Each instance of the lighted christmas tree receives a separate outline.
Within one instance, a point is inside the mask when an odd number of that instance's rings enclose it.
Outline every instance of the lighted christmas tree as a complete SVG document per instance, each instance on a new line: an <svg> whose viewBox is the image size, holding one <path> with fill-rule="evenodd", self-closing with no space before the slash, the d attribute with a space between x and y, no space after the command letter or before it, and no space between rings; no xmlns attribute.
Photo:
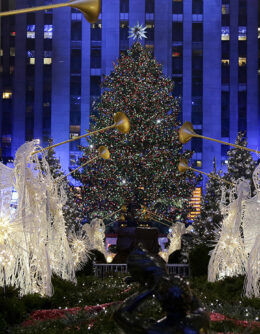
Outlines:
<svg viewBox="0 0 260 334"><path fill-rule="evenodd" d="M242 177L246 179L250 180L252 185L252 175L254 170L256 166L256 162L253 159L252 155L249 151L236 148L231 148L227 153L228 156L227 173L224 178L229 181L234 181ZM240 132L239 131L235 144L242 146L247 147L247 140L244 133Z"/></svg>
<svg viewBox="0 0 260 334"><path fill-rule="evenodd" d="M84 207L84 214L90 218L95 214L104 217L119 209L124 204L130 204L136 213L141 212L140 205L148 206L151 211L163 214L171 221L184 221L188 213L189 201L197 180L193 172L188 172L182 175L178 172L177 168L182 152L182 147L178 139L178 130L179 124L177 120L179 109L177 102L172 94L174 87L173 81L163 75L161 66L140 43L136 42L126 54L122 54L110 75L104 78L102 85L103 93L91 116L91 131L111 125L113 121L113 115L117 112L124 112L130 120L131 129L129 134L123 135L115 130L107 131L88 139L89 145L81 148L84 156L80 159L79 165L96 155L96 149L101 145L106 145L111 152L111 160L100 159L84 168L73 176L82 182L81 194ZM191 158L191 152L187 152L182 155L187 158Z"/></svg>
<svg viewBox="0 0 260 334"><path fill-rule="evenodd" d="M215 234L219 227L223 218L219 207L221 196L221 187L223 186L223 182L221 182L221 174L216 172L215 163L214 161L214 170L211 172L207 182L204 196L202 197L201 208L201 212L199 216L197 216L193 224L194 234L193 246L200 244L204 244L210 246L215 238ZM220 180L216 179L219 178Z"/></svg>

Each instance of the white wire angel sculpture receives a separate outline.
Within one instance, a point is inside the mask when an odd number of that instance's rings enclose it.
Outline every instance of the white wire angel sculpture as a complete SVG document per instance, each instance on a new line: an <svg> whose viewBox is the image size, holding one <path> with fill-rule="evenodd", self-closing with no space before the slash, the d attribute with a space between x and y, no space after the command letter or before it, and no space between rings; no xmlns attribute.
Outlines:
<svg viewBox="0 0 260 334"><path fill-rule="evenodd" d="M71 232L68 239L69 239L69 243L72 253L74 263L75 271L76 271L80 270L89 259L91 254L90 248L90 244L89 239L85 232L81 230L76 232L75 231Z"/></svg>
<svg viewBox="0 0 260 334"><path fill-rule="evenodd" d="M96 249L102 253L106 256L105 239L105 225L102 219L97 218L93 218L90 224L85 224L82 229L85 231L88 237L90 244L90 249Z"/></svg>
<svg viewBox="0 0 260 334"><path fill-rule="evenodd" d="M245 269L247 265L247 257L245 251L243 240L240 234L242 201L250 196L250 187L248 182L242 178L236 181L235 187L231 191L229 197L229 204L225 205L227 193L225 188L222 188L221 211L224 217L220 230L216 232L216 245L211 254L208 269L208 281L214 282L227 276L236 276L245 273Z"/></svg>
<svg viewBox="0 0 260 334"><path fill-rule="evenodd" d="M175 251L181 249L181 239L182 235L186 233L187 231L184 224L182 223L177 222L177 223L172 225L171 230L171 231L167 236L168 239L170 243L168 249L165 251L164 251L162 255L165 261L168 262L169 256Z"/></svg>
<svg viewBox="0 0 260 334"><path fill-rule="evenodd" d="M8 227L7 236L1 246L1 254L10 254L10 260L6 266L1 268L0 262L0 270L4 270L6 283L20 288L21 295L29 293L38 293L44 295L52 295L52 286L51 282L52 270L56 270L63 278L74 280L75 276L72 256L65 233L65 225L61 211L62 207L60 198L58 194L57 188L51 176L48 164L43 155L41 163L36 155L31 154L36 150L40 148L35 140L23 145L17 150L14 163L14 169L4 169L1 164L1 172L5 172L5 176L1 175L1 180L4 178L9 179L8 187L1 188L1 218L5 210L7 214ZM11 213L6 198L8 198L10 208L10 193L11 183L17 192L18 198L18 206L14 213ZM57 262L60 267L57 269Z"/></svg>
<svg viewBox="0 0 260 334"><path fill-rule="evenodd" d="M253 173L253 180L256 190L256 195L248 200L244 201L242 218L242 222L243 232L245 243L246 253L249 254L248 264L245 283L245 287L244 287L246 296L251 297L255 296L256 297L260 297L260 163L256 168Z"/></svg>

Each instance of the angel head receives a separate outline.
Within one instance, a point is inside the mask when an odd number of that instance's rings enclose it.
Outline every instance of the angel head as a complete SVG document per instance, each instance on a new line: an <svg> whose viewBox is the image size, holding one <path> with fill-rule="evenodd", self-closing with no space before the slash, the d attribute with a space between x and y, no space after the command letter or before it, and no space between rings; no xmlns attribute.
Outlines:
<svg viewBox="0 0 260 334"><path fill-rule="evenodd" d="M246 179L242 178L238 180L236 184L236 192L238 197L242 196L242 198L249 198L251 193L250 185L249 180L244 180Z"/></svg>

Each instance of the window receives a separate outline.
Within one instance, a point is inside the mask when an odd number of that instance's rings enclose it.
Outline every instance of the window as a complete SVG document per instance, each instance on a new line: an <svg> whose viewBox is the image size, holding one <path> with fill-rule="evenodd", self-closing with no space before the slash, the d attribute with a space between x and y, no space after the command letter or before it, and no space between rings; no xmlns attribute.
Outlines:
<svg viewBox="0 0 260 334"><path fill-rule="evenodd" d="M222 91L221 96L221 136L224 137L229 137L230 117L230 100L229 102L230 93L228 92Z"/></svg>
<svg viewBox="0 0 260 334"><path fill-rule="evenodd" d="M175 14L182 14L183 12L183 1L181 0L173 0L172 3L172 13Z"/></svg>
<svg viewBox="0 0 260 334"><path fill-rule="evenodd" d="M240 91L238 94L238 117L239 115L238 122L238 131L246 131L247 129L247 92L245 91Z"/></svg>
<svg viewBox="0 0 260 334"><path fill-rule="evenodd" d="M226 15L229 14L229 4L222 4L222 15Z"/></svg>
<svg viewBox="0 0 260 334"><path fill-rule="evenodd" d="M241 57L239 57L238 62L239 66L246 66L247 60L247 58Z"/></svg>
<svg viewBox="0 0 260 334"><path fill-rule="evenodd" d="M146 26L147 27L146 32L147 40L145 41L154 41L154 24L152 23L147 23Z"/></svg>
<svg viewBox="0 0 260 334"><path fill-rule="evenodd" d="M238 77L239 83L246 83L247 81L247 73L246 58L239 58L238 61L239 66L238 71Z"/></svg>
<svg viewBox="0 0 260 334"><path fill-rule="evenodd" d="M29 58L29 64L31 65L35 65L35 58Z"/></svg>
<svg viewBox="0 0 260 334"><path fill-rule="evenodd" d="M82 26L81 21L72 21L71 24L71 40L74 41L78 41L82 40Z"/></svg>
<svg viewBox="0 0 260 334"><path fill-rule="evenodd" d="M192 23L192 41L195 42L202 42L203 40L203 24L201 23Z"/></svg>
<svg viewBox="0 0 260 334"><path fill-rule="evenodd" d="M2 95L2 98L5 99L11 99L12 97L12 92L10 91L4 91Z"/></svg>
<svg viewBox="0 0 260 334"><path fill-rule="evenodd" d="M53 25L51 24L47 24L49 25L44 25L44 39L52 39L53 35Z"/></svg>
<svg viewBox="0 0 260 334"><path fill-rule="evenodd" d="M197 80L192 82L192 96L194 97L198 97L203 95L203 90L202 77L201 80Z"/></svg>
<svg viewBox="0 0 260 334"><path fill-rule="evenodd" d="M239 26L238 29L238 39L242 41L245 41L247 38L247 27L245 26Z"/></svg>
<svg viewBox="0 0 260 334"><path fill-rule="evenodd" d="M10 56L15 56L15 49L16 48L12 47L10 49Z"/></svg>
<svg viewBox="0 0 260 334"><path fill-rule="evenodd" d="M230 58L229 55L230 52L229 49L230 46L229 41L223 41L222 44L222 58L224 59L228 59Z"/></svg>
<svg viewBox="0 0 260 334"><path fill-rule="evenodd" d="M129 11L129 0L120 0L120 13L128 13Z"/></svg>
<svg viewBox="0 0 260 334"><path fill-rule="evenodd" d="M154 13L154 0L145 0L145 12L148 13Z"/></svg>
<svg viewBox="0 0 260 334"><path fill-rule="evenodd" d="M247 26L247 0L239 0L239 16L238 20L239 22L238 21L239 26Z"/></svg>
<svg viewBox="0 0 260 334"><path fill-rule="evenodd" d="M91 40L94 41L101 41L102 35L102 24L100 23L96 23L91 25Z"/></svg>
<svg viewBox="0 0 260 334"><path fill-rule="evenodd" d="M46 65L51 65L52 63L52 58L44 58L43 63Z"/></svg>
<svg viewBox="0 0 260 334"><path fill-rule="evenodd" d="M183 23L181 22L173 22L172 25L172 41L183 41Z"/></svg>
<svg viewBox="0 0 260 334"><path fill-rule="evenodd" d="M71 52L71 73L77 74L75 73L81 73L81 50L79 49L72 49Z"/></svg>
<svg viewBox="0 0 260 334"><path fill-rule="evenodd" d="M225 26L221 28L221 40L224 41L229 40L230 38L230 30L229 26Z"/></svg>
<svg viewBox="0 0 260 334"><path fill-rule="evenodd" d="M192 0L192 14L202 14L203 12L203 0Z"/></svg>
<svg viewBox="0 0 260 334"><path fill-rule="evenodd" d="M79 112L75 111L72 111L71 109L70 118L70 124L72 125L76 125L80 124L81 120L81 115L79 110Z"/></svg>
<svg viewBox="0 0 260 334"><path fill-rule="evenodd" d="M202 56L197 54L198 53L194 52L198 50L193 50L192 55L192 74L193 78L201 77L203 72L203 58Z"/></svg>
<svg viewBox="0 0 260 334"><path fill-rule="evenodd" d="M192 123L195 125L201 125L203 121L202 103L202 97L200 96L193 96L192 99Z"/></svg>
<svg viewBox="0 0 260 334"><path fill-rule="evenodd" d="M221 62L223 65L229 65L230 64L230 60L228 59L222 59Z"/></svg>
<svg viewBox="0 0 260 334"><path fill-rule="evenodd" d="M238 56L242 58L246 58L247 54L247 42L245 41L238 41Z"/></svg>
<svg viewBox="0 0 260 334"><path fill-rule="evenodd" d="M71 97L74 97L74 99L80 101L81 95L81 77L79 76L71 76L70 83L70 93Z"/></svg>
<svg viewBox="0 0 260 334"><path fill-rule="evenodd" d="M230 68L229 64L225 63L222 62L222 84L228 84L230 81Z"/></svg>
<svg viewBox="0 0 260 334"><path fill-rule="evenodd" d="M123 41L129 40L128 39L129 31L128 22L124 22L120 24L120 41L124 40Z"/></svg>
<svg viewBox="0 0 260 334"><path fill-rule="evenodd" d="M182 96L182 88L183 84L182 79L183 78L177 77L175 78L174 79L174 85L173 94L175 97L179 97Z"/></svg>
<svg viewBox="0 0 260 334"><path fill-rule="evenodd" d="M93 96L99 96L101 92L101 86L100 88L101 80L100 76L91 76L90 79L90 95Z"/></svg>
<svg viewBox="0 0 260 334"><path fill-rule="evenodd" d="M27 25L27 38L31 39L35 39L35 25Z"/></svg>
<svg viewBox="0 0 260 334"><path fill-rule="evenodd" d="M95 47L97 48L92 47L91 50L91 68L101 68L101 48L99 47Z"/></svg>
<svg viewBox="0 0 260 334"><path fill-rule="evenodd" d="M172 74L182 74L183 72L183 64L182 47L178 48L178 51L173 51L172 62Z"/></svg>

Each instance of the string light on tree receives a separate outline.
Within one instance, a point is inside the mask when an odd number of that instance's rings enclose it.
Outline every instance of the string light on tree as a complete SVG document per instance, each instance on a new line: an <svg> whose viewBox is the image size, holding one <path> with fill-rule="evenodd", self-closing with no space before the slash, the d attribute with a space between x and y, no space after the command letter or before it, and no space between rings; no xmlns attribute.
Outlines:
<svg viewBox="0 0 260 334"><path fill-rule="evenodd" d="M189 211L189 201L198 179L194 173L189 171L185 175L181 175L177 168L182 147L178 140L178 115L179 109L178 100L173 97L174 84L170 79L164 76L161 65L156 60L137 40L126 53L122 54L110 75L105 77L102 83L102 95L95 107L95 112L91 115L90 132L110 125L114 113L123 111L131 122L131 132L122 135L117 132L103 132L101 136L88 138L89 146L80 146L83 153L84 159L90 159L92 152L90 146L98 147L102 145L108 146L113 158L105 163L100 160L93 166L89 165L74 174L74 178L81 182L81 198L84 208L84 216L91 221L95 213L102 217L106 217L115 212L125 203L133 208L144 204L154 213L161 214L173 223L178 218L181 222L185 221ZM185 151L183 155L187 158L191 157L191 152ZM80 165L84 162L82 158L78 164ZM156 120L162 120L158 124Z"/></svg>

